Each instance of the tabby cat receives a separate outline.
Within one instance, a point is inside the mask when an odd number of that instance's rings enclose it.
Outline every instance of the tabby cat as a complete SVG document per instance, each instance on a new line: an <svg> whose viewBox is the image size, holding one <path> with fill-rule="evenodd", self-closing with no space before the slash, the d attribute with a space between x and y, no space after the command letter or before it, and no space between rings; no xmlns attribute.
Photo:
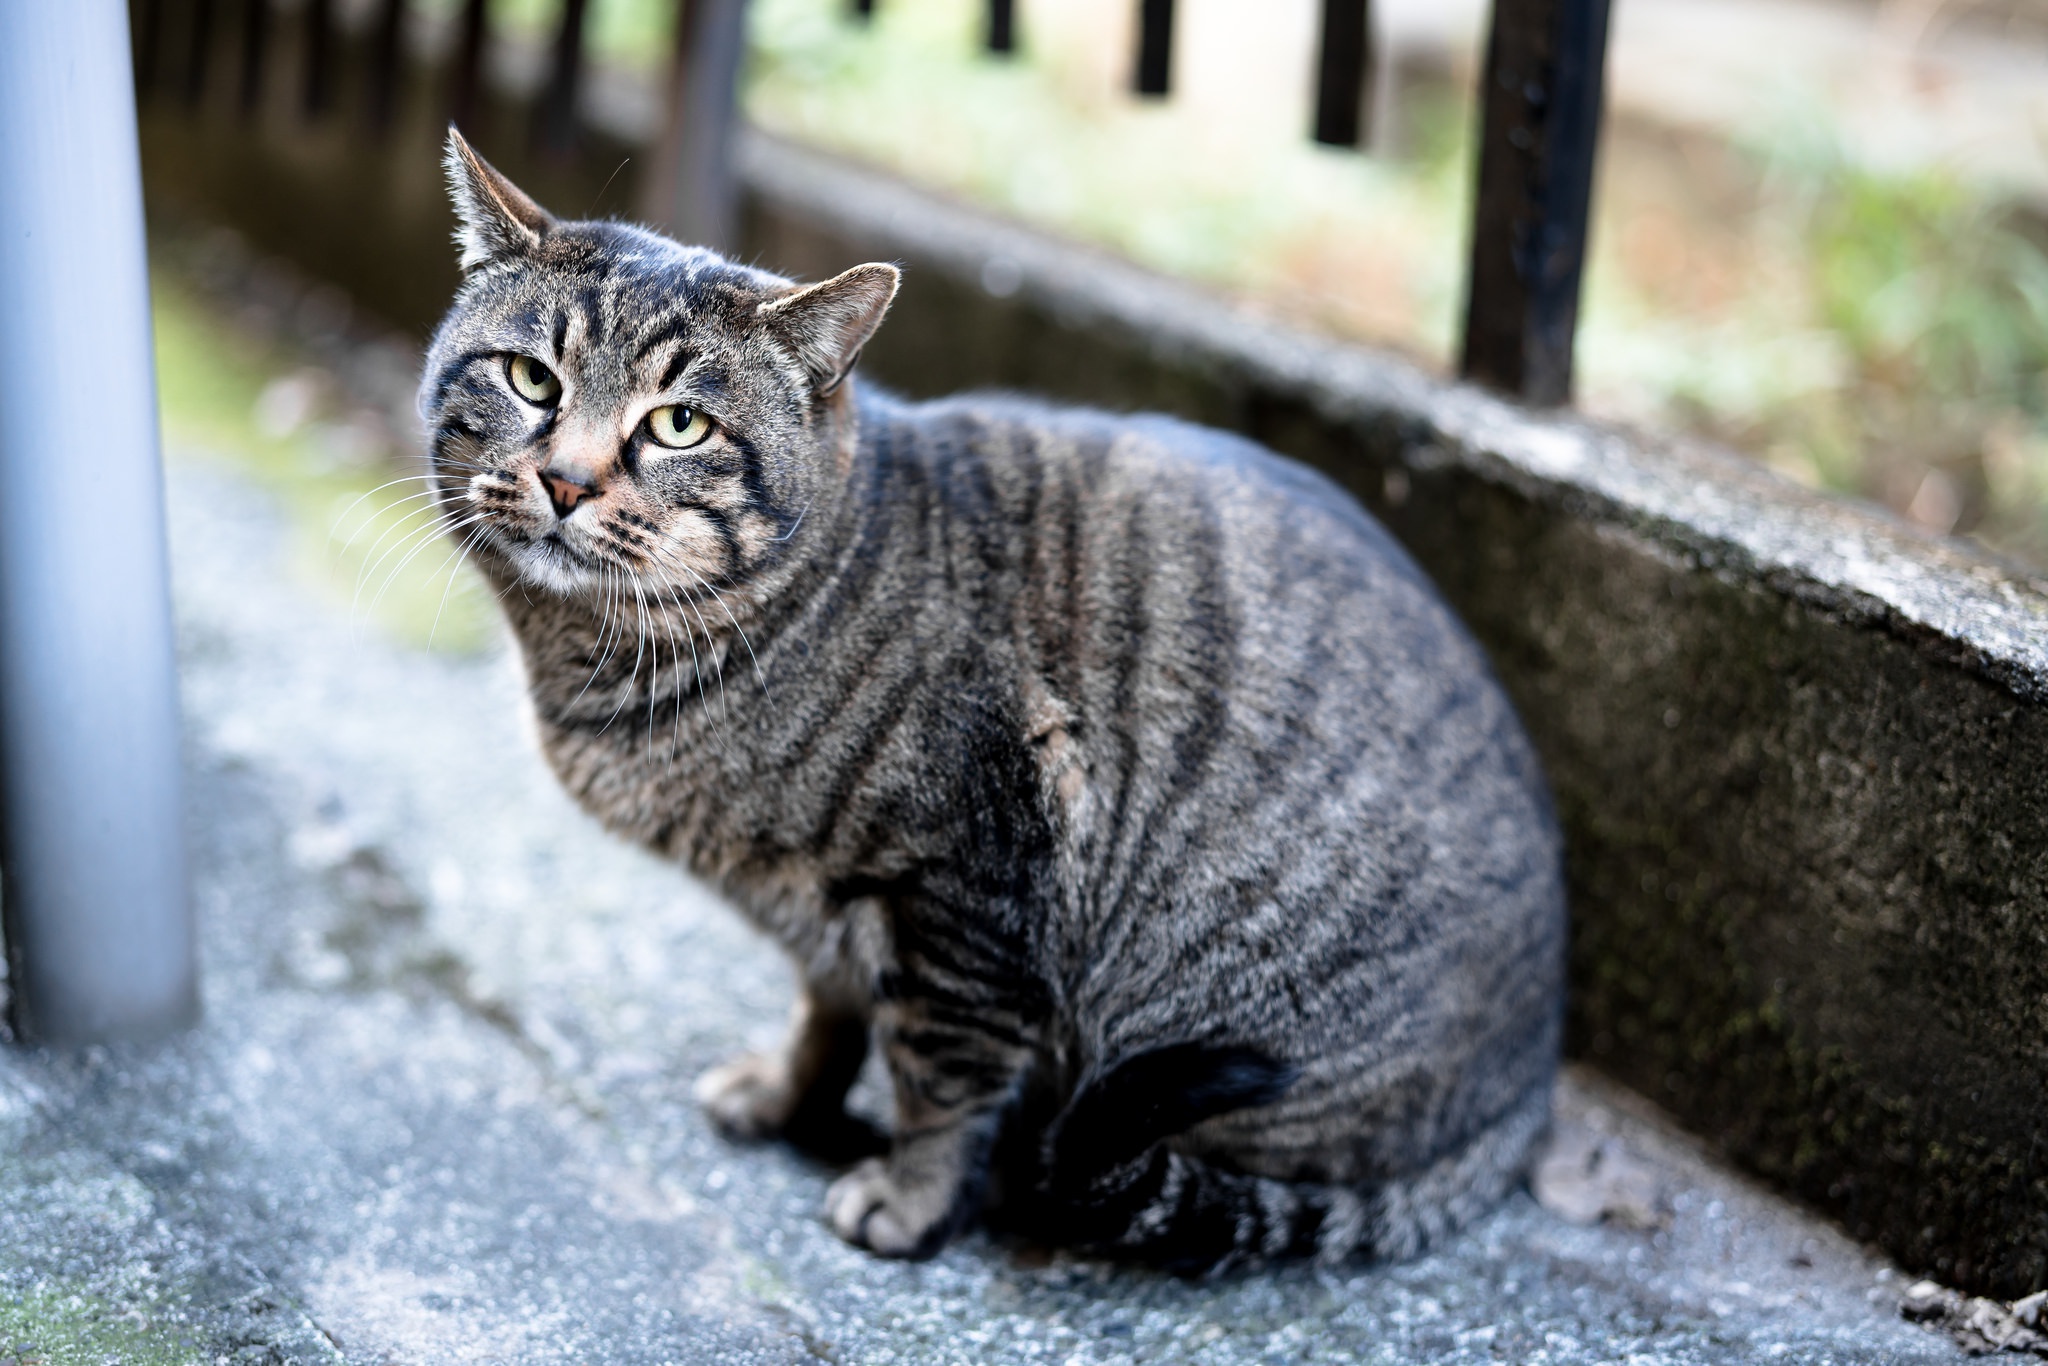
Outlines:
<svg viewBox="0 0 2048 1366"><path fill-rule="evenodd" d="M1357 504L1322 477L1238 437L1155 416L1117 416L986 394L913 405L854 384L850 373L897 291L898 269L871 263L807 288L628 224L555 220L451 132L447 156L465 279L427 359L421 397L441 510L498 593L520 648L545 756L570 793L607 826L711 880L795 958L802 986L787 1047L712 1070L697 1088L712 1121L742 1137L831 1132L872 1040L893 1084L893 1137L829 1188L824 1216L841 1237L886 1256L925 1257L984 1210L1039 1239L1196 1273L1281 1257L1404 1256L1491 1206L1519 1180L1546 1125L1559 1041L1564 915L1558 837L1536 760L1480 654L1409 558Z"/></svg>

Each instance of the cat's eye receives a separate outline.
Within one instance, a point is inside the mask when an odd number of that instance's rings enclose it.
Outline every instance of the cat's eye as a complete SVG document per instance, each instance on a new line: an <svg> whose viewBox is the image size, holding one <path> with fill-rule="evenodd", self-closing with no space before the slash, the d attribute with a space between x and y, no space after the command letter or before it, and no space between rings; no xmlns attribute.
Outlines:
<svg viewBox="0 0 2048 1366"><path fill-rule="evenodd" d="M661 445L675 449L685 449L699 444L709 436L712 428L712 419L700 412L677 404L655 409L648 414L646 424L653 439Z"/></svg>
<svg viewBox="0 0 2048 1366"><path fill-rule="evenodd" d="M525 355L512 355L507 362L507 375L516 393L523 399L537 405L552 404L560 395L563 389L559 379L541 362Z"/></svg>

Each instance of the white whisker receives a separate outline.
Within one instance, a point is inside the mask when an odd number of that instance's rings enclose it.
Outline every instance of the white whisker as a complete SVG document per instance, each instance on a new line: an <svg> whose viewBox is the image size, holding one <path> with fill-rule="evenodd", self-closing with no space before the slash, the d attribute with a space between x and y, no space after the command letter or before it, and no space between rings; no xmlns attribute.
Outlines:
<svg viewBox="0 0 2048 1366"><path fill-rule="evenodd" d="M631 698L634 685L637 681L637 672L646 644L646 615L644 598L636 581L627 576L625 581L632 586L635 597L636 624L635 631L636 649L632 673L624 686L619 702L599 733L606 731Z"/></svg>
<svg viewBox="0 0 2048 1366"><path fill-rule="evenodd" d="M614 571L606 566L600 565L605 593L605 605L596 644L603 650L589 677L570 705L574 706L588 691L610 659L617 637L613 636L609 645L606 639L611 632L613 603L617 595ZM622 623L619 634L623 634Z"/></svg>
<svg viewBox="0 0 2048 1366"><path fill-rule="evenodd" d="M429 536L423 538L389 571L370 604L370 611L374 613L384 596L409 564L433 544L433 538ZM452 536L456 532L482 521L484 514L478 513L441 528L443 534Z"/></svg>
<svg viewBox="0 0 2048 1366"><path fill-rule="evenodd" d="M329 537L330 545L344 519L366 500L386 489L413 482L432 481L438 476L430 474L404 476L390 480L358 495L336 515L329 529ZM398 504L381 504L377 506L380 511ZM360 534L360 527L356 535Z"/></svg>
<svg viewBox="0 0 2048 1366"><path fill-rule="evenodd" d="M427 640L427 648L432 648L452 588L466 561L470 551L486 532L487 528L479 526L468 533L458 547L442 594L438 602L436 611Z"/></svg>

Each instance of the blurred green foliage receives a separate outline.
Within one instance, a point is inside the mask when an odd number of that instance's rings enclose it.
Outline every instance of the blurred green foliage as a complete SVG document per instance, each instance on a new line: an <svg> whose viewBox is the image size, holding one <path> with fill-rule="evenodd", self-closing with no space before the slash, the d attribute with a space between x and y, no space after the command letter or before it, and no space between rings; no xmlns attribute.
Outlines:
<svg viewBox="0 0 2048 1366"><path fill-rule="evenodd" d="M2048 256L2041 244L2042 227L2001 196L1941 170L1885 171L1857 165L1828 138L1791 136L1764 150L1770 208L1800 256L1815 322L1840 350L1841 379L1828 395L1769 414L1768 425L1804 444L1828 484L1913 508L1922 520L1948 521L1947 501L1956 526L2035 561L2048 561Z"/></svg>
<svg viewBox="0 0 2048 1366"><path fill-rule="evenodd" d="M482 579L459 562L452 543L438 531L416 467L393 458L397 452L353 424L346 382L275 341L238 326L226 306L188 285L174 266L160 260L152 264L152 297L160 413L170 458L224 462L258 482L289 508L299 532L297 559L302 573L352 610L356 619L417 647L471 653L496 638L496 614Z"/></svg>

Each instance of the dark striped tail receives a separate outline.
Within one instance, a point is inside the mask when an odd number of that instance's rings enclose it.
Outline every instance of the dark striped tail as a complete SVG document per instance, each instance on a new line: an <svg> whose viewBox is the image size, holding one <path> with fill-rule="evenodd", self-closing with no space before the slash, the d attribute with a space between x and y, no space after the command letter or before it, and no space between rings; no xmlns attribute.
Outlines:
<svg viewBox="0 0 2048 1366"><path fill-rule="evenodd" d="M1411 1177L1358 1188L1287 1182L1229 1171L1168 1148L1165 1140L1215 1115L1276 1101L1295 1080L1295 1069L1247 1049L1188 1044L1157 1049L1128 1060L1081 1089L1048 1136L1045 1190L1051 1207L1041 1215L1058 1240L1092 1251L1144 1261L1185 1276L1209 1274L1264 1261L1311 1258L1332 1263L1355 1255L1408 1257L1493 1207L1520 1179L1550 1119L1548 1079L1469 1143Z"/></svg>

